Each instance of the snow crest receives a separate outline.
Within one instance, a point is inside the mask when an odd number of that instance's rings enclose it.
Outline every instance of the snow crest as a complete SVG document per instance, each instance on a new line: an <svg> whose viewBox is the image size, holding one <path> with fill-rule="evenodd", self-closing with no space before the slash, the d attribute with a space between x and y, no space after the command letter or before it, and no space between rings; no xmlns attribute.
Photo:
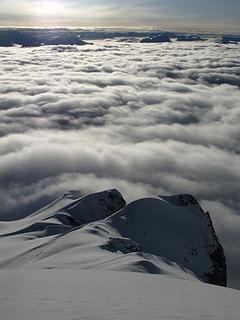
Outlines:
<svg viewBox="0 0 240 320"><path fill-rule="evenodd" d="M24 266L46 268L100 269L163 274L180 278L206 282L226 287L226 261L223 250L215 231L209 213L205 213L195 198L190 195L159 196L139 199L127 205L120 192L114 189L92 194L82 197L80 192L74 190L67 193L49 205L23 219L9 222L0 222L1 251L0 268L4 268Z"/></svg>

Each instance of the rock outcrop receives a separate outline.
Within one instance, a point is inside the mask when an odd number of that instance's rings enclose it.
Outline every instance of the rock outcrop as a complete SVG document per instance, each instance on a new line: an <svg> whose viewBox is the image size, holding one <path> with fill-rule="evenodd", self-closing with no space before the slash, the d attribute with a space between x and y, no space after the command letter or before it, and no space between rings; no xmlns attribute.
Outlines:
<svg viewBox="0 0 240 320"><path fill-rule="evenodd" d="M204 39L199 35L179 35L178 34L177 41L204 41Z"/></svg>
<svg viewBox="0 0 240 320"><path fill-rule="evenodd" d="M71 191L71 193L64 196L67 197L73 195L76 200L65 207L61 211L67 213L80 224L84 224L103 219L109 216L123 208L126 204L125 200L119 191L115 189L111 189L113 190L109 190L92 194L82 197L76 199L76 191Z"/></svg>
<svg viewBox="0 0 240 320"><path fill-rule="evenodd" d="M160 43L171 42L171 41L167 35L161 34L159 35L157 35L152 37L148 37L141 40L140 43Z"/></svg>
<svg viewBox="0 0 240 320"><path fill-rule="evenodd" d="M236 44L240 43L240 35L225 35L220 38L216 40L218 41L217 42L221 44Z"/></svg>
<svg viewBox="0 0 240 320"><path fill-rule="evenodd" d="M227 286L227 273L226 260L223 248L219 241L212 222L209 212L204 212L197 200L191 195L187 194L181 194L183 195L165 196L160 197L166 200L171 203L177 206L187 207L191 210L203 215L205 224L205 227L203 231L204 237L204 246L208 252L208 254L212 262L211 266L208 273L206 273L207 282L217 285L223 286Z"/></svg>
<svg viewBox="0 0 240 320"><path fill-rule="evenodd" d="M23 31L12 29L7 30L3 29L4 30L0 30L0 47L10 47L16 45L23 47L37 47L45 45L80 45L91 44L84 41L80 39L78 35L70 31L60 32L48 30L39 34L38 33L34 33L30 31Z"/></svg>

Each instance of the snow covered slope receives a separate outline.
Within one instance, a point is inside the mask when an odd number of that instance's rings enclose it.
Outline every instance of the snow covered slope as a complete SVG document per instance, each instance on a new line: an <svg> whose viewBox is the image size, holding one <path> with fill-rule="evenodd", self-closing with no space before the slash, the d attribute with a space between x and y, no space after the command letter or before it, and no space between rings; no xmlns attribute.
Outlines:
<svg viewBox="0 0 240 320"><path fill-rule="evenodd" d="M61 233L74 227L82 225L93 221L100 220L110 215L124 207L126 203L121 194L116 190L114 189L92 194L82 197L78 190L74 190L70 191L45 207L30 215L26 218L19 220L10 222L3 222L0 226L0 235L8 236L20 234L31 234L38 237L52 235Z"/></svg>
<svg viewBox="0 0 240 320"><path fill-rule="evenodd" d="M209 214L203 212L196 200L191 195L180 195L168 197L152 197L140 199L126 205L122 195L116 190L109 190L83 197L76 191L71 191L48 206L21 220L0 223L0 268L12 268L21 267L57 269L63 268L80 269L94 269L122 271L131 271L156 274L163 274L179 278L203 281L224 286L226 285L226 268L223 250L214 231Z"/></svg>
<svg viewBox="0 0 240 320"><path fill-rule="evenodd" d="M240 312L240 291L209 285L198 282L174 279L163 276L150 275L131 273L84 270L19 270L0 270L0 300L1 320L87 320L204 320L238 320Z"/></svg>

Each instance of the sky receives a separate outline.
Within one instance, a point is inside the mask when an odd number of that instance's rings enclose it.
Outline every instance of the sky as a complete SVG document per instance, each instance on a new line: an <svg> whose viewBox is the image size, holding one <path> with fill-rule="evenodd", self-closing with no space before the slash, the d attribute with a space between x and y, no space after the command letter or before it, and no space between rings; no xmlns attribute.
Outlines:
<svg viewBox="0 0 240 320"><path fill-rule="evenodd" d="M114 0L108 0L104 1L96 0L13 0L1 0L0 7L0 16L1 26L35 26L50 27L54 26L75 27L104 27L119 26L132 27L149 27L175 29L189 29L219 31L225 31L240 32L240 1L238 0L178 0L124 0L120 1Z"/></svg>

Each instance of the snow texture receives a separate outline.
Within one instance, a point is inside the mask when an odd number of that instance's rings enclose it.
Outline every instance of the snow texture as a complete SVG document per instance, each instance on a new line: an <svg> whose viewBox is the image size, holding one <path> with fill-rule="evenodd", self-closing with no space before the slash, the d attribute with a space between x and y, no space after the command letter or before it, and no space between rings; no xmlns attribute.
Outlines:
<svg viewBox="0 0 240 320"><path fill-rule="evenodd" d="M137 320L157 320L161 319L172 320L238 320L240 312L239 302L240 298L240 291L208 285L196 282L169 278L166 276L146 275L134 273L122 273L118 272L70 270L24 270L0 270L1 296L0 300L1 320L40 320L44 319L53 320Z"/></svg>

